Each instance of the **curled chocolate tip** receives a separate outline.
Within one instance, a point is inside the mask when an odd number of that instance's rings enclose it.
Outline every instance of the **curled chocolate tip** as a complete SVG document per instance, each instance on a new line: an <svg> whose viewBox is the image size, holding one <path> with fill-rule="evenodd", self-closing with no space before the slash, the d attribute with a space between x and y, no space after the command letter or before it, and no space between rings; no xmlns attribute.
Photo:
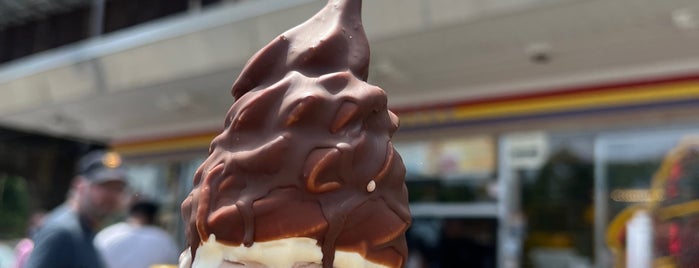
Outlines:
<svg viewBox="0 0 699 268"><path fill-rule="evenodd" d="M329 0L325 7L307 21L289 30L273 40L251 58L232 87L232 94L237 100L246 93L256 88L266 86L279 80L291 71L297 71L309 77L316 77L324 74L348 70L363 81L367 80L370 55L368 41L362 25L361 14L362 0Z"/></svg>

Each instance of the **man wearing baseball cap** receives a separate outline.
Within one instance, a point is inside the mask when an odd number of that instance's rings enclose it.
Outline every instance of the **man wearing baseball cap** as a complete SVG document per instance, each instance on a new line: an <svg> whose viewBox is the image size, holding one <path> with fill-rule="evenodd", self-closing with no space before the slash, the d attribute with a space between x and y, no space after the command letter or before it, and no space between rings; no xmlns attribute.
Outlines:
<svg viewBox="0 0 699 268"><path fill-rule="evenodd" d="M30 256L26 267L34 268L45 267L93 267L98 268L106 266L93 244L93 239L96 232L105 219L119 212L123 205L127 186L127 177L118 154L112 152L99 150L91 152L81 158L77 166L78 173L73 180L67 201L49 213L43 225L34 238L35 246Z"/></svg>

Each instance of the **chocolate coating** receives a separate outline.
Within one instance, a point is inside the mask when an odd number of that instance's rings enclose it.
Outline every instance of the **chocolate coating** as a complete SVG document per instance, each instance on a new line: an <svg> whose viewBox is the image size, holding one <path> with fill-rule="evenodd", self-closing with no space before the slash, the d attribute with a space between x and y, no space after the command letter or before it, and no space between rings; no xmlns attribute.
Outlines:
<svg viewBox="0 0 699 268"><path fill-rule="evenodd" d="M398 117L387 109L387 98L384 90L366 83L369 61L369 47L361 22L361 0L331 0L320 12L304 23L282 34L252 57L231 89L236 100L226 115L224 131L212 141L209 156L195 173L193 190L182 204L182 215L187 226L186 233L193 255L202 241L214 233L218 242L231 245L243 245L292 237L316 238L323 253L323 268L332 267L335 250L356 252L371 261L392 267L403 267L407 256L407 248L404 234L410 223L407 189L404 182L405 168L399 155L391 144L391 137L398 127Z"/></svg>

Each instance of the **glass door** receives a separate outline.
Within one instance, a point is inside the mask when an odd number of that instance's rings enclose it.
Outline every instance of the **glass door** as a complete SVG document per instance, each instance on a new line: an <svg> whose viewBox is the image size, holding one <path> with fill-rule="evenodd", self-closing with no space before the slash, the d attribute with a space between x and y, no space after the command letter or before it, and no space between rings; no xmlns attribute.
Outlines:
<svg viewBox="0 0 699 268"><path fill-rule="evenodd" d="M498 267L508 268L527 267L547 268L562 267L575 267L582 268L591 266L593 254L592 232L594 223L593 192L593 153L594 135L583 133L562 133L528 132L526 133L513 133L503 136L500 141L500 172L499 227L500 241Z"/></svg>

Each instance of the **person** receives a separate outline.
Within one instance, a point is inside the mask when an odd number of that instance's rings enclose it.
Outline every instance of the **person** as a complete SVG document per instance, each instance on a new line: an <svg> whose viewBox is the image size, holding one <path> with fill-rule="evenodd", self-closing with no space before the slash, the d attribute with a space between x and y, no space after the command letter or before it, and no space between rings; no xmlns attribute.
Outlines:
<svg viewBox="0 0 699 268"><path fill-rule="evenodd" d="M36 231L41 225L43 221L45 215L45 211L38 211L33 213L29 220L27 231L27 236L23 238L19 241L15 247L15 268L24 268L30 254L34 247L34 243L32 239Z"/></svg>
<svg viewBox="0 0 699 268"><path fill-rule="evenodd" d="M99 150L91 152L82 157L78 164L78 174L74 177L66 202L53 210L47 215L43 225L36 234L34 242L34 249L29 257L26 267L31 268L38 268L51 267L55 268L80 267L98 268L105 267L104 263L93 243L94 234L105 220L119 212L122 207L127 186L126 172L121 163L121 159L117 153Z"/></svg>
<svg viewBox="0 0 699 268"><path fill-rule="evenodd" d="M177 264L180 250L178 249L174 240L167 232L156 226L156 217L158 210L158 204L145 200L141 200L136 202L130 207L127 219L123 222L117 223L106 228L98 233L95 238L95 245L103 256L108 267L113 268L127 267L136 268L148 268L160 264Z"/></svg>

